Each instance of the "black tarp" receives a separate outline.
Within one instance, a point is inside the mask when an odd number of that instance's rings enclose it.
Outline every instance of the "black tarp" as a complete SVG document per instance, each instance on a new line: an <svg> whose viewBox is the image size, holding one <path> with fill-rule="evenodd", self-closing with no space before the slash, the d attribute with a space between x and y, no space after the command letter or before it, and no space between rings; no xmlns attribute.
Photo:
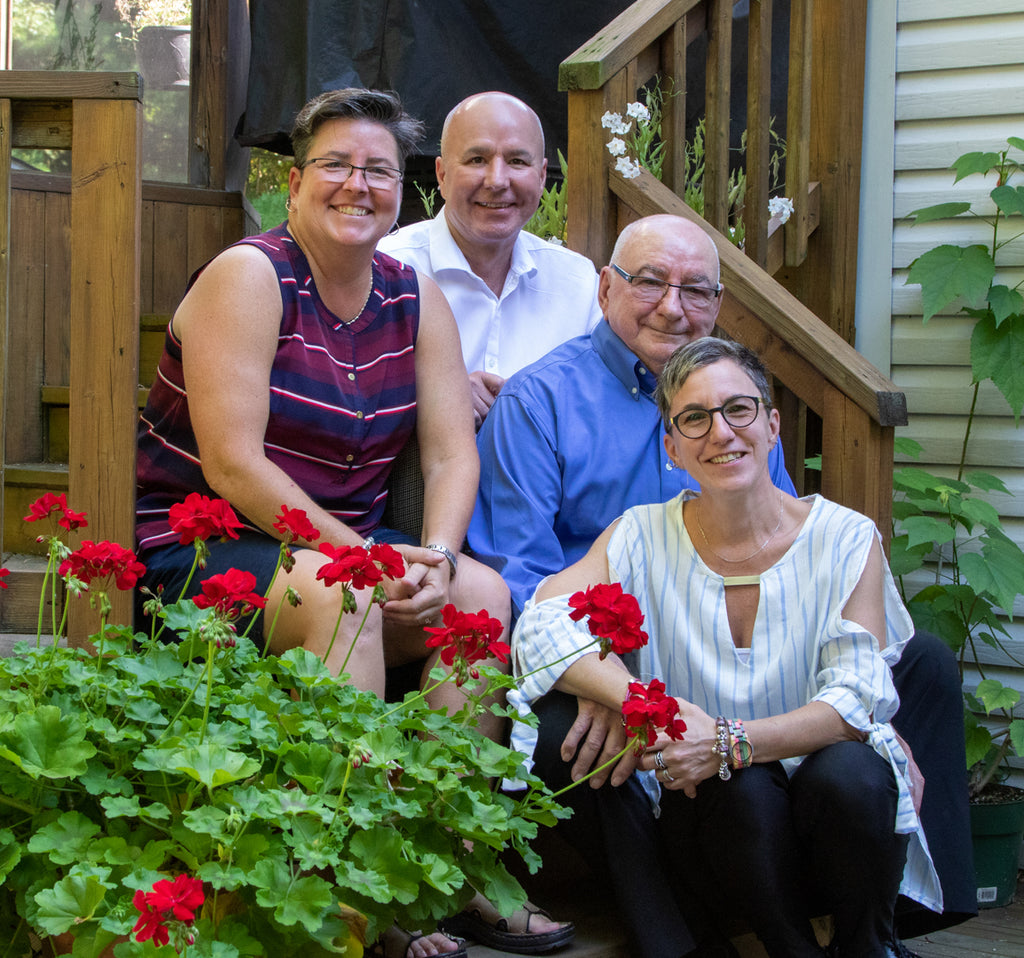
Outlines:
<svg viewBox="0 0 1024 958"><path fill-rule="evenodd" d="M549 160L555 162L555 148L565 149L567 134L566 94L557 92L558 64L630 5L626 0L332 0L250 0L252 40L247 105L236 136L241 144L291 154L288 132L295 114L309 98L327 89L355 86L397 90L409 112L425 121L428 135L422 148L425 155L435 155L444 116L458 101L475 92L498 89L518 96L537 110L547 135Z"/></svg>

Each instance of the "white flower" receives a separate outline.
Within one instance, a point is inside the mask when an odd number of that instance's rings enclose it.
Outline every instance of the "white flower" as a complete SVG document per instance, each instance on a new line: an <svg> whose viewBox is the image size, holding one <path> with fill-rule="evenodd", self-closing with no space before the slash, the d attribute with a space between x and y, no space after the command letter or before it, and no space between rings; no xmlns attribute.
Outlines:
<svg viewBox="0 0 1024 958"><path fill-rule="evenodd" d="M627 115L645 123L650 120L650 113L646 106L638 101L627 104L626 111Z"/></svg>
<svg viewBox="0 0 1024 958"><path fill-rule="evenodd" d="M616 137L607 142L607 149L612 156L623 156L626 152L627 149L626 144L621 138Z"/></svg>
<svg viewBox="0 0 1024 958"><path fill-rule="evenodd" d="M628 179L640 176L641 168L638 162L627 157L620 157L616 163L615 169Z"/></svg>
<svg viewBox="0 0 1024 958"><path fill-rule="evenodd" d="M771 197L768 205L770 217L778 215L781 224L785 224L793 213L795 208L792 200L786 197Z"/></svg>
<svg viewBox="0 0 1024 958"><path fill-rule="evenodd" d="M603 127L610 130L615 134L624 134L628 133L631 127L631 121L624 121L621 114L608 111L602 117L601 123Z"/></svg>

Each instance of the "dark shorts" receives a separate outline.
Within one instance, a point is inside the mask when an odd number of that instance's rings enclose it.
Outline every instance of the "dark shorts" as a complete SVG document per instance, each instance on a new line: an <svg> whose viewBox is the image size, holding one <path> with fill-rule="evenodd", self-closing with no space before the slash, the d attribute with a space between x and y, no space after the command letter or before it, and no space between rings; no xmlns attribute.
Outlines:
<svg viewBox="0 0 1024 958"><path fill-rule="evenodd" d="M233 568L251 572L256 578L255 592L263 596L269 587L281 553L281 542L259 532L241 531L238 539L210 540L206 543L210 554L205 569L196 569L183 596L189 598L200 593L203 581L215 575L222 574ZM146 566L146 573L139 579L139 585L156 592L158 586L163 585L162 600L169 605L180 598L195 557L195 547L191 544L175 543L146 551L138 557ZM379 527L371 533L377 542L419 544L415 538L395 530ZM136 630L150 632L152 622L143 612L143 604L150 597L136 588L134 621ZM263 610L257 610L249 636L259 648L263 645ZM253 616L238 619L238 634L246 631Z"/></svg>

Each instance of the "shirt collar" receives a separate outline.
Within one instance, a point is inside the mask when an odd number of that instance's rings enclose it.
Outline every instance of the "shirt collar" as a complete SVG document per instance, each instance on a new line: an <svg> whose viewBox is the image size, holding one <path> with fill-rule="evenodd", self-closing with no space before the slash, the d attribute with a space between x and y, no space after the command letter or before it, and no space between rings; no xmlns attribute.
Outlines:
<svg viewBox="0 0 1024 958"><path fill-rule="evenodd" d="M429 237L431 264L435 273L448 269L471 273L471 268L465 256L452 236L442 207L432 220L429 230ZM537 265L520 230L514 245L506 286L508 288L510 279L535 272Z"/></svg>
<svg viewBox="0 0 1024 958"><path fill-rule="evenodd" d="M614 332L605 317L591 332L591 337L595 350L612 373L622 384L630 394L639 399L638 392L652 398L657 382L657 377L628 348Z"/></svg>

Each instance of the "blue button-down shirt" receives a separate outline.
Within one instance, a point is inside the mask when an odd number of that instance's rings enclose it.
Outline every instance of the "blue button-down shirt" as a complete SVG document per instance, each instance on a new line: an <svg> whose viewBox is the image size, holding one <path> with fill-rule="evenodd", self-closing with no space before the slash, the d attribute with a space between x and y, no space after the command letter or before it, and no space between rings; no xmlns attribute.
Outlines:
<svg viewBox="0 0 1024 958"><path fill-rule="evenodd" d="M512 592L513 614L517 617L543 577L561 570L581 558L604 529L631 506L667 501L686 488L699 488L687 473L674 465L663 448L664 429L653 397L656 378L616 335L604 320L589 335L572 339L507 380L478 434L481 474L477 503L467 537L475 554L499 570ZM796 493L777 443L770 454L769 465L774 484L791 493Z"/></svg>

